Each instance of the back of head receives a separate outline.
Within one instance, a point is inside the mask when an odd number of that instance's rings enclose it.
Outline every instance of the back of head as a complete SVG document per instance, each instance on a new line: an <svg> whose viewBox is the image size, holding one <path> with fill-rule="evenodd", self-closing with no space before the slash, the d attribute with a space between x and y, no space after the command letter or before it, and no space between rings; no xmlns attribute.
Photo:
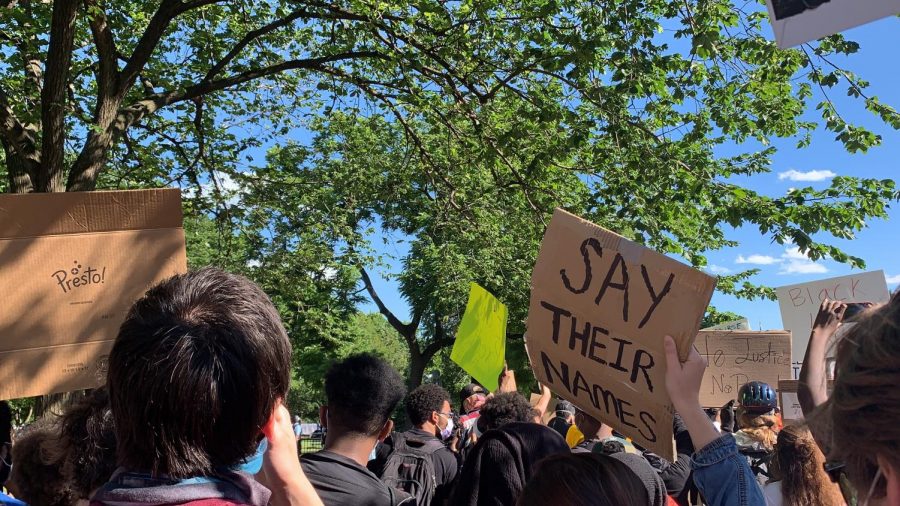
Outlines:
<svg viewBox="0 0 900 506"><path fill-rule="evenodd" d="M457 505L500 504L514 504L528 480L531 478L538 462L548 456L559 454L569 454L570 450L564 439L555 431L546 426L530 422L514 422L483 434L466 458L451 504Z"/></svg>
<svg viewBox="0 0 900 506"><path fill-rule="evenodd" d="M531 406L527 399L517 392L509 392L495 395L487 401L481 409L479 421L480 426L483 426L485 431L502 427L510 423L519 422L532 422L536 414L535 410Z"/></svg>
<svg viewBox="0 0 900 506"><path fill-rule="evenodd" d="M76 503L79 498L72 489L68 480L63 476L60 463L51 460L46 449L57 437L53 425L47 421L41 420L30 427L16 439L12 452L14 464L8 485L9 490L15 497L29 504L47 506L69 506Z"/></svg>
<svg viewBox="0 0 900 506"><path fill-rule="evenodd" d="M176 478L213 474L215 469L230 466L253 453L261 436L260 430L269 420L279 399L284 399L289 389L291 347L277 311L262 290L246 278L207 268L170 278L152 288L134 304L121 327L109 359L108 389L115 423L119 462L125 469L166 475Z"/></svg>
<svg viewBox="0 0 900 506"><path fill-rule="evenodd" d="M840 506L845 503L838 487L831 482L823 467L825 459L806 425L792 425L784 428L778 435L775 456L775 467L780 471L782 478L782 496L784 506L802 506L812 504L827 506Z"/></svg>
<svg viewBox="0 0 900 506"><path fill-rule="evenodd" d="M832 427L832 449L828 459L844 461L850 478L860 491L868 491L878 469L877 456L886 459L896 470L900 470L900 411L900 310L900 292L896 292L888 304L868 312L848 331L837 345L835 378L833 391L821 414L831 418L824 423ZM876 484L875 498L884 494L884 483Z"/></svg>
<svg viewBox="0 0 900 506"><path fill-rule="evenodd" d="M369 437L377 434L382 429L405 394L404 382L396 370L380 358L367 354L352 355L331 367L325 376L325 390L328 408L328 424L329 434L333 434L335 430L350 435Z"/></svg>
<svg viewBox="0 0 900 506"><path fill-rule="evenodd" d="M666 502L666 486L659 474L649 463L646 458L640 455L621 452L608 455L611 458L620 461L629 469L643 486L648 501L641 503L650 506L665 506Z"/></svg>
<svg viewBox="0 0 900 506"><path fill-rule="evenodd" d="M556 410L556 416L567 420L575 415L576 409L574 405L570 401L561 400L557 403Z"/></svg>
<svg viewBox="0 0 900 506"><path fill-rule="evenodd" d="M425 384L418 387L408 394L406 401L406 411L411 423L415 426L419 426L428 420L433 412L441 412L444 402L449 402L450 398L449 394L445 389L438 385L434 384Z"/></svg>
<svg viewBox="0 0 900 506"><path fill-rule="evenodd" d="M60 466L61 471L78 498L90 498L95 490L108 481L116 468L116 443L113 420L106 388L102 387L92 391L66 408L56 425L58 432L58 437L48 442L46 448L48 458Z"/></svg>
<svg viewBox="0 0 900 506"><path fill-rule="evenodd" d="M651 504L643 483L624 463L608 456L589 453L567 455L563 454L547 457L538 464L535 474L528 482L518 499L517 506L542 506L552 504L562 506L619 506L638 505L643 506Z"/></svg>

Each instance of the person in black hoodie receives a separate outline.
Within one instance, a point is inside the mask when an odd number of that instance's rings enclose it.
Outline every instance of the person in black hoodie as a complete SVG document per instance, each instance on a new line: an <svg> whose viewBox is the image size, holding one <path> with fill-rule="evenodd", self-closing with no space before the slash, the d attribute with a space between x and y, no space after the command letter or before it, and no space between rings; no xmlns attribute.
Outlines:
<svg viewBox="0 0 900 506"><path fill-rule="evenodd" d="M570 454L570 450L564 439L553 429L531 422L514 422L484 433L465 461L451 504L455 506L507 506L515 504L525 485L534 473L538 462L545 457L560 454Z"/></svg>

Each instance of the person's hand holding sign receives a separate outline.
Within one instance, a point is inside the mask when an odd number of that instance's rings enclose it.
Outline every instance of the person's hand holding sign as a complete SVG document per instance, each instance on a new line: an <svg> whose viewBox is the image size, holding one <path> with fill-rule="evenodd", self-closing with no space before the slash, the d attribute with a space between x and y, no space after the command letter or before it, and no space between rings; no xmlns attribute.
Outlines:
<svg viewBox="0 0 900 506"><path fill-rule="evenodd" d="M666 368L666 388L676 411L680 414L690 434L695 447L698 451L721 436L700 405L699 398L701 385L705 371L708 365L706 361L693 346L687 360L683 363L680 362L677 348L674 339L670 336L665 336Z"/></svg>

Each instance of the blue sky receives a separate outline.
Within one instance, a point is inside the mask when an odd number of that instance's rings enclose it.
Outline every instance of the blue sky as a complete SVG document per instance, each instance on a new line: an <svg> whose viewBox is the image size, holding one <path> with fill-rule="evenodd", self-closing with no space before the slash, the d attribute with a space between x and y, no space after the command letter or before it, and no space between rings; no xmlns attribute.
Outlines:
<svg viewBox="0 0 900 506"><path fill-rule="evenodd" d="M821 130L814 134L811 146L802 150L795 149L796 141L789 139L775 144L779 151L774 160L772 173L755 176L741 182L754 190L770 195L782 195L791 188L810 185L818 187L827 186L834 175L886 178L895 178L900 160L900 133L881 124L858 103L847 98L843 87L837 86L828 94L846 120L865 124L883 137L883 145L864 154L849 155L831 133ZM739 242L741 246L709 253L710 273L732 273L751 268L758 268L762 271L753 278L753 282L774 287L853 273L848 266L827 260L813 263L784 246L773 243L756 229L747 227L731 231L730 238ZM856 73L871 83L867 94L877 96L886 104L900 109L900 70L896 65L896 48L900 46L900 19L895 17L882 20L845 32L848 38L861 44L860 52L845 59L836 59L836 63ZM890 210L890 219L873 221L852 241L829 240L851 254L863 258L867 264L867 270L884 270L893 290L900 282L900 265L894 256L900 248L900 237L898 233L899 205ZM746 316L754 329L781 329L782 325L778 304L771 301L746 301L716 293L712 302L718 309L731 311ZM408 307L399 295L395 284L376 275L373 280L382 299L401 318L408 318ZM392 240L380 253L399 259L405 252ZM378 311L373 304L365 304L363 310ZM808 114L811 119L820 119L814 110ZM396 272L397 261L388 261Z"/></svg>

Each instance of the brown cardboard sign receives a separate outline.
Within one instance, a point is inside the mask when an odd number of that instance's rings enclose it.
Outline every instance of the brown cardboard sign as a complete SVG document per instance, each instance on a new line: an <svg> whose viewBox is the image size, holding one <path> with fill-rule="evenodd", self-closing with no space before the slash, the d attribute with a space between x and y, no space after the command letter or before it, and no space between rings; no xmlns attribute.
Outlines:
<svg viewBox="0 0 900 506"><path fill-rule="evenodd" d="M558 395L647 448L670 460L675 459L672 432L673 409L665 388L665 370L664 335L673 335L683 361L687 357L714 289L714 278L557 208L545 235L532 278L532 289L526 335L526 346L536 378Z"/></svg>
<svg viewBox="0 0 900 506"><path fill-rule="evenodd" d="M799 402L798 396L799 380L783 379L778 384L779 404L782 410L782 419L785 424L803 423L804 419L803 412ZM827 389L829 393L833 390L833 381L829 380Z"/></svg>
<svg viewBox="0 0 900 506"><path fill-rule="evenodd" d="M694 345L706 359L709 365L704 375L700 396L701 405L708 407L719 407L736 398L740 387L750 381L762 381L777 389L780 380L791 378L791 333L787 331L717 331L701 330Z"/></svg>
<svg viewBox="0 0 900 506"><path fill-rule="evenodd" d="M4 289L4 306L0 314L0 400L97 387L105 382L107 357L120 325L132 303L156 282L187 270L180 193L177 189L11 195L0 195L0 281Z"/></svg>

